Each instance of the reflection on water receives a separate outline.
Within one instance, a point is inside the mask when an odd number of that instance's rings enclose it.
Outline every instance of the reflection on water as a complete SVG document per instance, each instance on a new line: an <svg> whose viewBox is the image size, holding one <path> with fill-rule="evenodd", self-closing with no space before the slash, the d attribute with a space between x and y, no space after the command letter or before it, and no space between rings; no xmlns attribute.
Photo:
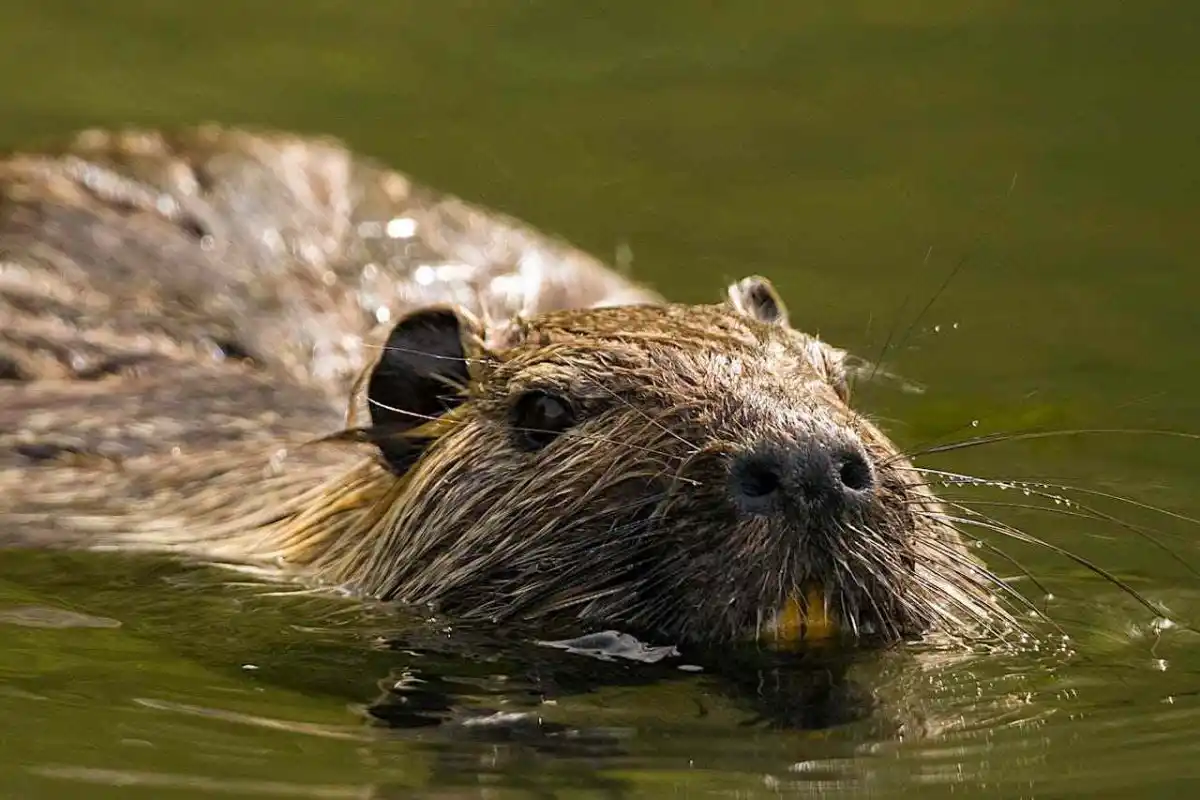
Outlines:
<svg viewBox="0 0 1200 800"><path fill-rule="evenodd" d="M799 323L881 367L857 388L861 403L915 451L996 432L1046 429L1195 431L1197 380L1186 355L1195 335L1199 105L1195 3L1074 0L1057 4L881 0L703 9L681 1L608 3L601 12L546 1L343 4L306 0L288 5L228 0L165 6L122 0L92 8L63 0L15 4L1 29L0 139L16 145L94 125L181 124L210 119L334 133L437 186L502 208L617 259L679 300L707 300L730 278L759 271L776 281ZM656 651L657 658L597 658L596 642L550 647L534 632L469 629L336 599L270 593L206 572L152 560L23 552L2 554L0 681L0 793L9 796L477 797L544 796L648 797L909 794L1168 796L1200 777L1200 643L1196 642L1200 442L1161 434L1102 433L1011 441L925 454L917 460L984 542L987 561L1030 600L1038 637L1000 651L967 653L930 644L881 653L714 654Z"/></svg>
<svg viewBox="0 0 1200 800"><path fill-rule="evenodd" d="M98 769L84 769L67 766L42 766L32 770L36 775L85 784L100 784L114 787L189 790L216 795L234 794L241 796L275 796L340 800L344 798L351 800L374 797L374 792L357 786L316 786L274 781L252 781L224 780L198 775L180 775Z"/></svg>
<svg viewBox="0 0 1200 800"><path fill-rule="evenodd" d="M1197 644L1185 630L1153 630L1111 585L1088 600L1057 601L1073 637L1067 640L1048 631L1022 645L972 653L934 643L874 653L829 650L798 653L680 651L666 657L622 658L634 646L626 636L590 637L585 648L537 645L532 632L455 626L337 598L279 595L274 587L230 586L226 575L140 559L22 553L8 559L14 586L37 586L65 608L84 606L128 621L120 628L18 628L6 641L0 702L17 719L37 720L36 735L6 742L6 759L22 768L12 787L68 795L82 787L244 796L403 797L415 786L434 786L448 797L492 797L573 789L613 797L732 791L767 797L781 791L816 796L951 791L965 786L1015 792L1032 785L1049 794L1128 787L1131 794L1191 775L1200 682L1188 660ZM16 607L26 590L12 588L0 597L0 606ZM1082 577L1065 598L1095 589ZM1195 593L1176 600L1195 609Z"/></svg>

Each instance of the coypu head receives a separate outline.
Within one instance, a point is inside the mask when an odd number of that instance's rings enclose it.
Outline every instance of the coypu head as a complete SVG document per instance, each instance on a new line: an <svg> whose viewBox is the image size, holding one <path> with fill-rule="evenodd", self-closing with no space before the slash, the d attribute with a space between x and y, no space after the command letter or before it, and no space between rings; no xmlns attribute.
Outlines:
<svg viewBox="0 0 1200 800"><path fill-rule="evenodd" d="M1008 618L989 591L992 578L967 552L956 530L937 520L937 502L896 447L867 419L850 407L844 352L789 326L787 310L769 282L756 276L733 284L721 304L612 307L550 313L489 330L463 310L445 307L420 310L398 321L366 386L373 424L362 432L377 448L391 487L374 501L377 508L320 558L337 576L380 598L434 604L452 615L504 619L560 616L697 642L818 638L834 632L885 643L936 628L962 633L973 624L989 628Z"/></svg>

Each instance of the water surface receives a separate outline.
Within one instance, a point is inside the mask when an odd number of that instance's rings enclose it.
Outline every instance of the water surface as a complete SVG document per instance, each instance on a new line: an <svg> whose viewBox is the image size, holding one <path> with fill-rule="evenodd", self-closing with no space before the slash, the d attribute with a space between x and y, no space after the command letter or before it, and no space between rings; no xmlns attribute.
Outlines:
<svg viewBox="0 0 1200 800"><path fill-rule="evenodd" d="M596 7L537 0L348 3L217 0L193 4L116 0L102 4L16 0L0 25L0 144L27 146L93 125L180 125L209 119L334 134L431 184L515 214L615 260L681 301L713 299L728 278L766 273L786 295L796 322L902 376L860 388L865 405L907 446L1013 429L1197 430L1196 299L1200 294L1200 102L1200 6L1185 1L877 0L718 4L619 0ZM0 553L0 795L16 797L588 797L961 796L1138 798L1182 793L1200 780L1200 641L1185 628L1200 621L1198 525L1097 494L1016 486L946 492L994 504L977 508L1091 559L1165 609L1177 625L1168 628L1120 589L1052 551L992 539L1044 584L1017 582L1065 629L1012 652L963 654L922 647L829 666L768 662L695 672L692 653L651 664L600 660L535 645L529 632L469 630L332 598L273 594L248 581L152 559L34 553ZM1200 518L1200 441L1128 432L1012 442L926 457L922 465L991 478L1067 484ZM874 694L874 707L859 719L837 719L837 709L866 707L856 693ZM1086 518L1097 508L1130 526ZM1018 567L994 557L997 571L1019 577Z"/></svg>

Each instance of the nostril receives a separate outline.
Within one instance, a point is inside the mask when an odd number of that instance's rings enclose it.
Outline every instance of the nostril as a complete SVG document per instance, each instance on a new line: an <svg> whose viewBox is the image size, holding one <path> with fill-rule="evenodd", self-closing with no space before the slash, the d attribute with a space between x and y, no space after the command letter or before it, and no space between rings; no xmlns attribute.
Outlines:
<svg viewBox="0 0 1200 800"><path fill-rule="evenodd" d="M769 464L758 460L751 460L740 464L736 474L736 488L745 498L758 499L769 496L777 491L780 487L781 481L778 471Z"/></svg>
<svg viewBox="0 0 1200 800"><path fill-rule="evenodd" d="M753 450L738 455L731 463L727 475L729 496L737 510L748 515L772 517L782 515L800 525L813 514L841 514L846 507L862 501L877 482L873 465L864 450L856 443L807 437L793 442L762 442Z"/></svg>
<svg viewBox="0 0 1200 800"><path fill-rule="evenodd" d="M842 460L838 472L838 476L843 486L854 491L866 491L874 485L874 478L872 470L865 456L859 453L850 453Z"/></svg>

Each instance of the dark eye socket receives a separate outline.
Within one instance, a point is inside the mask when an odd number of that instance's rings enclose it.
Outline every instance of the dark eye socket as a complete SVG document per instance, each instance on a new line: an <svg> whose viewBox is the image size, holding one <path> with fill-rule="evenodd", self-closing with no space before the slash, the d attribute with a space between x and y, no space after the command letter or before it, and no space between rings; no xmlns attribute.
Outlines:
<svg viewBox="0 0 1200 800"><path fill-rule="evenodd" d="M513 407L512 420L518 443L527 450L533 451L543 448L575 423L575 414L569 402L559 395L535 389L520 396Z"/></svg>

